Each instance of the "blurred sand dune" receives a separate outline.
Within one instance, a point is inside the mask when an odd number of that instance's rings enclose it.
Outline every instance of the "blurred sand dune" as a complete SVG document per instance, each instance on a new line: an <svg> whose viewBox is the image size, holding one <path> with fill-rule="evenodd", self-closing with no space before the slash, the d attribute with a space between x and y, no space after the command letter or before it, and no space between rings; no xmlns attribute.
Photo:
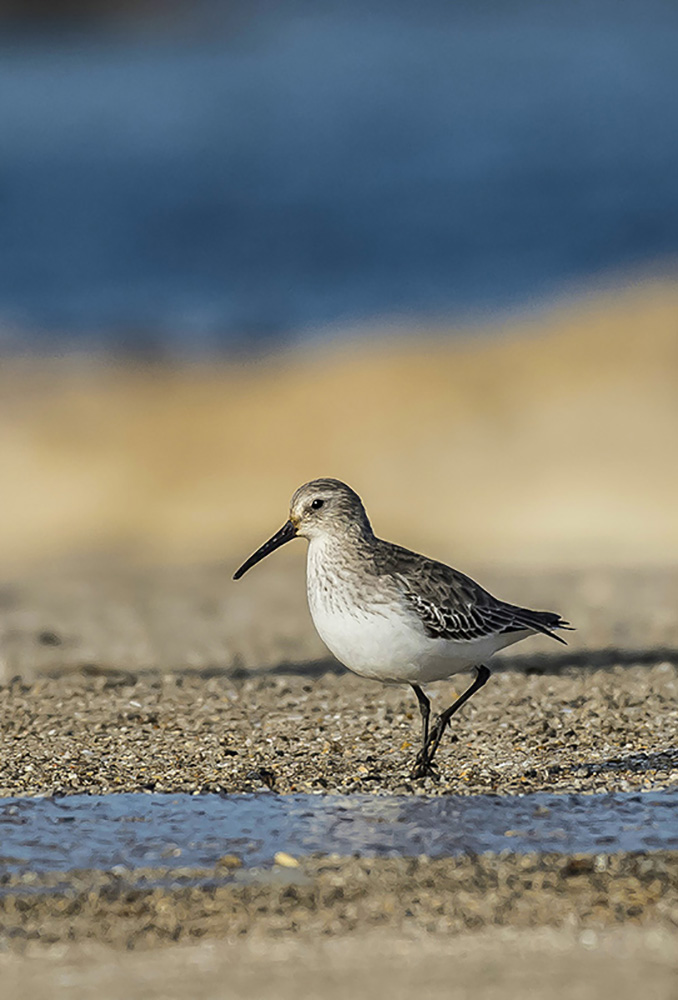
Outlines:
<svg viewBox="0 0 678 1000"><path fill-rule="evenodd" d="M501 329L451 338L436 330L413 329L410 335L363 334L331 350L307 348L255 363L162 367L40 360L5 362L0 373L0 457L4 516L0 522L3 571L64 555L117 551L146 560L183 561L246 553L283 522L290 494L301 481L326 474L347 480L365 497L378 533L469 566L473 561L538 565L674 563L678 555L678 283L649 283L504 324Z"/></svg>

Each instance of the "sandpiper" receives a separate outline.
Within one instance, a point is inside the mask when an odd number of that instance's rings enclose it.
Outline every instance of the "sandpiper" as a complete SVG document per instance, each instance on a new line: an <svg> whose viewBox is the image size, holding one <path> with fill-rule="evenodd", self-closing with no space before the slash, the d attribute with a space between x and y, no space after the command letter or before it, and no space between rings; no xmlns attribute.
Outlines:
<svg viewBox="0 0 678 1000"><path fill-rule="evenodd" d="M307 595L311 615L320 637L340 662L359 675L389 683L409 683L417 697L422 720L422 745L415 762L413 777L435 776L433 759L450 719L491 676L486 662L496 651L539 632L562 642L566 641L552 630L571 627L557 613L529 610L497 599L464 574L430 558L376 537L359 495L345 483L327 477L303 484L293 495L288 518L283 527L246 560L233 576L236 581L268 554L297 536L308 538L307 571ZM468 689L429 726L431 705L421 685L474 669L477 675Z"/></svg>

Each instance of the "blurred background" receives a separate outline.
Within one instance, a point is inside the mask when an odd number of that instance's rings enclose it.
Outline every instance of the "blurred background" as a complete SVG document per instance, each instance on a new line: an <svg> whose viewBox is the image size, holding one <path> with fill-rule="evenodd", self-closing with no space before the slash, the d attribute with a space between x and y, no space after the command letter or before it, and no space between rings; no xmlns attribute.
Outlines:
<svg viewBox="0 0 678 1000"><path fill-rule="evenodd" d="M102 557L167 565L241 559L284 521L290 494L303 480L325 475L345 479L363 495L378 532L467 568L672 566L678 554L678 128L678 8L667 0L400 2L111 2L0 3L0 359L1 575L6 578L67 559Z"/></svg>

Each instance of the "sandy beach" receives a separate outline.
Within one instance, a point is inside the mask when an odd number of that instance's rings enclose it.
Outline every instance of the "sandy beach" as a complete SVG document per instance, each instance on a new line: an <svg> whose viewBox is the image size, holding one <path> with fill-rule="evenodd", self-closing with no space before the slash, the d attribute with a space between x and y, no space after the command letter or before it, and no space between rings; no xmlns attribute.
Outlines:
<svg viewBox="0 0 678 1000"><path fill-rule="evenodd" d="M419 716L413 694L406 688L377 686L347 673L324 672L325 667L239 679L226 675L87 673L26 684L17 680L0 690L0 720L3 762L0 793L6 796L84 792L96 794L124 791L247 792L273 787L276 792L355 792L451 794L646 790L678 784L678 753L675 736L678 719L678 665L664 662L651 666L624 666L603 670L571 668L558 675L530 675L509 671L497 674L458 721L440 751L440 780L411 781L410 772L419 743ZM431 688L435 711L448 706L462 690L463 677Z"/></svg>

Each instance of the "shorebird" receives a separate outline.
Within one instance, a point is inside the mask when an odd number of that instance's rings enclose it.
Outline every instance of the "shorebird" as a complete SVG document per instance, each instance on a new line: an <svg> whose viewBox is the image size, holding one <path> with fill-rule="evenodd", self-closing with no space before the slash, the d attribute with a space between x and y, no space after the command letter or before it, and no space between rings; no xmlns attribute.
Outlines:
<svg viewBox="0 0 678 1000"><path fill-rule="evenodd" d="M339 661L358 675L388 683L410 684L417 698L422 722L422 745L414 763L413 777L437 776L432 762L450 719L491 676L486 662L496 651L539 632L561 642L566 641L553 630L571 628L557 613L530 610L497 599L469 577L445 564L376 537L358 493L339 480L324 478L303 484L292 496L288 518L283 527L250 556L234 574L235 581L271 552L298 536L308 539L307 594L311 617L322 640ZM477 675L466 691L430 725L431 704L421 686L472 669Z"/></svg>

